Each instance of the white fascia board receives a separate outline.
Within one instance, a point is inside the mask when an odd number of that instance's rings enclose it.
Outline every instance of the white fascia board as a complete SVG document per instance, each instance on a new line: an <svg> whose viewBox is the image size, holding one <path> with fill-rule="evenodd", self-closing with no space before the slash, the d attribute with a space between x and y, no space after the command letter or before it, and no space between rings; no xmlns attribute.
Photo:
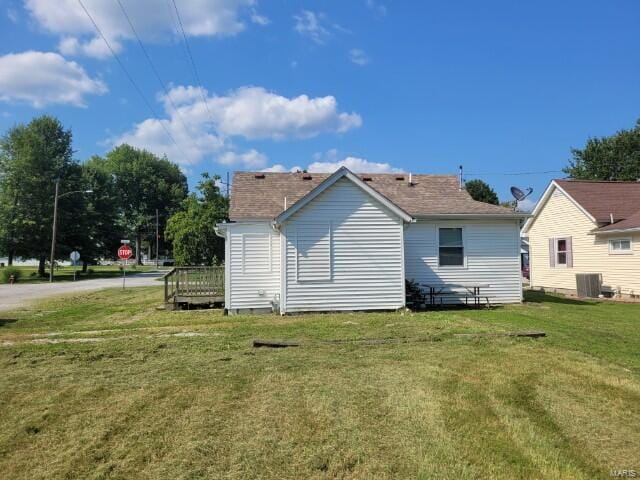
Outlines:
<svg viewBox="0 0 640 480"><path fill-rule="evenodd" d="M367 184L355 174L353 174L347 167L342 167L335 172L294 204L275 218L275 222L279 224L285 221L342 178L347 178L369 195L381 203L388 209L404 221L408 223L413 222L413 217Z"/></svg>

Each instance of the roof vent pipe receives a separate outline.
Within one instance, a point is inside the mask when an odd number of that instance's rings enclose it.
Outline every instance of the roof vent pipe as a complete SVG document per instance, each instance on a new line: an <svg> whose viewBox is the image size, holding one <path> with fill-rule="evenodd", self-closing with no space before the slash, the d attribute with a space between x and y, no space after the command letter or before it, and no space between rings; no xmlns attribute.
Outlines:
<svg viewBox="0 0 640 480"><path fill-rule="evenodd" d="M286 212L287 208L287 198L288 197L284 196L284 209Z"/></svg>
<svg viewBox="0 0 640 480"><path fill-rule="evenodd" d="M461 164L459 167L459 190L462 191L464 186L463 179L463 167Z"/></svg>
<svg viewBox="0 0 640 480"><path fill-rule="evenodd" d="M610 213L610 223L613 224L614 222L614 218L613 213Z"/></svg>
<svg viewBox="0 0 640 480"><path fill-rule="evenodd" d="M413 184L412 179L412 174L410 171L409 176L409 185L411 186Z"/></svg>

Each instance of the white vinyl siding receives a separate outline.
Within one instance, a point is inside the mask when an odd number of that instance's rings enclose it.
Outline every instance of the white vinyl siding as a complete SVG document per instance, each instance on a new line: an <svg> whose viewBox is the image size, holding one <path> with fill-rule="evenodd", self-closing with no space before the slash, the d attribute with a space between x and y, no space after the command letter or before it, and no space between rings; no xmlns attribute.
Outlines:
<svg viewBox="0 0 640 480"><path fill-rule="evenodd" d="M625 294L640 294L640 235L636 233L623 237L631 239L631 250L625 255L610 254L609 240L622 238L620 234L600 235L590 234L597 226L562 191L555 189L538 213L529 230L531 282L532 287L569 290L576 291L575 273L601 273L604 287ZM573 268L550 268L548 239L554 237L571 237Z"/></svg>
<svg viewBox="0 0 640 480"><path fill-rule="evenodd" d="M297 254L297 265L296 274L298 282L322 282L331 280L331 228L330 223L321 224L297 224L295 235Z"/></svg>
<svg viewBox="0 0 640 480"><path fill-rule="evenodd" d="M226 263L229 269L227 290L228 302L227 308L231 310L242 309L258 309L271 308L274 300L279 297L280 285L280 242L279 233L272 229L269 222L256 222L254 223L245 223L229 224L227 238L229 259Z"/></svg>
<svg viewBox="0 0 640 480"><path fill-rule="evenodd" d="M242 267L243 274L247 275L262 273L271 272L272 268L272 249L270 244L271 240L271 233L242 233Z"/></svg>
<svg viewBox="0 0 640 480"><path fill-rule="evenodd" d="M285 255L285 267L283 283L286 312L308 311L396 309L404 306L403 245L403 222L348 179L341 179L287 220L283 226ZM306 235L302 246L299 242L301 231L316 233ZM303 257L308 269L300 268ZM312 224L317 230L309 229ZM312 258L315 263L308 262Z"/></svg>
<svg viewBox="0 0 640 480"><path fill-rule="evenodd" d="M428 221L420 220L407 227L405 233L405 273L407 280L413 280L423 284L459 284L470 285L488 284L489 288L482 288L480 293L489 297L491 303L520 303L522 292L520 260L520 245L519 226L516 220L470 220L463 222ZM438 228L462 228L465 262L464 266L439 266Z"/></svg>

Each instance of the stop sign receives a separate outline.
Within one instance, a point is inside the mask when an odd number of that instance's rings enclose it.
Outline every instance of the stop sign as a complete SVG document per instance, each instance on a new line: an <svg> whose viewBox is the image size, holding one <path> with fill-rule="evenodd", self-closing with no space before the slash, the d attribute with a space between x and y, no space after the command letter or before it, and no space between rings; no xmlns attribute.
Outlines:
<svg viewBox="0 0 640 480"><path fill-rule="evenodd" d="M129 259L133 254L132 248L127 245L122 245L118 250L118 257L121 259Z"/></svg>

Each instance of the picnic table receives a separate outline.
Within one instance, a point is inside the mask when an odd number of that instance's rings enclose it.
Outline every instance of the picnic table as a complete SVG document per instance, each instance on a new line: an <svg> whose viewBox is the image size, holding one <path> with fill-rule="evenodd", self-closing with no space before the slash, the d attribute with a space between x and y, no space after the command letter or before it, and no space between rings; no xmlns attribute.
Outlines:
<svg viewBox="0 0 640 480"><path fill-rule="evenodd" d="M431 283L419 285L426 290L424 302L426 305L428 300L428 304L433 306L437 305L439 299L439 305L442 306L444 298L448 297L464 297L466 306L468 305L470 297L473 301L473 305L477 306L481 306L481 300L485 299L488 308L490 305L489 296L481 294L481 289L489 288L490 284L470 283Z"/></svg>

